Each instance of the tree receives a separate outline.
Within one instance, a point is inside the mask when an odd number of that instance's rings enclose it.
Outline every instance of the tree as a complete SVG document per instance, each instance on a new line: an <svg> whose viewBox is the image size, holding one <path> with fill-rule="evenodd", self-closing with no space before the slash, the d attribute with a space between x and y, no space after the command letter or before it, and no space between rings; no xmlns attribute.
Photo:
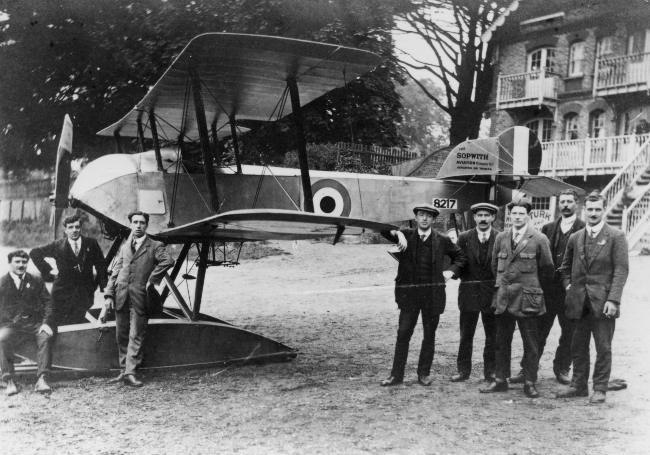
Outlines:
<svg viewBox="0 0 650 455"><path fill-rule="evenodd" d="M10 1L0 3L0 100L0 165L6 169L49 168L53 166L62 121L66 112L72 116L75 127L73 151L77 156L93 158L114 151L111 139L96 136L96 132L119 119L143 97L189 40L200 33L219 31L262 34L314 40L357 47L378 52L386 58L386 64L363 80L349 84L353 92L343 91L317 103L306 118L306 127L311 140L328 137L328 132L335 131L342 137L346 125L353 124L356 139L384 145L396 145L401 139L395 125L400 119L400 106L393 82L404 78L393 56L390 34L394 24L390 0L195 0L191 1L171 0L95 0L91 2L62 0L55 2ZM290 123L286 122L278 127L286 129Z"/></svg>
<svg viewBox="0 0 650 455"><path fill-rule="evenodd" d="M402 121L399 128L400 132L411 148L416 146L424 150L436 150L448 144L449 117L447 113L434 104L416 84L412 82L398 88L397 92L401 96L402 112ZM439 98L444 97L443 90L430 79L420 79L419 84L425 87L428 92Z"/></svg>
<svg viewBox="0 0 650 455"><path fill-rule="evenodd" d="M483 43L479 38L487 30L491 22L512 0L419 0L412 3L418 7L400 16L401 20L397 31L421 37L429 52L429 59L417 59L409 55L404 55L400 58L401 64L410 69L426 71L444 87L444 94L441 96L428 90L426 86L410 74L411 78L436 105L449 114L450 118L449 140L452 146L465 140L478 137L482 115L487 108L493 84L494 70L492 60L494 49L491 43Z"/></svg>

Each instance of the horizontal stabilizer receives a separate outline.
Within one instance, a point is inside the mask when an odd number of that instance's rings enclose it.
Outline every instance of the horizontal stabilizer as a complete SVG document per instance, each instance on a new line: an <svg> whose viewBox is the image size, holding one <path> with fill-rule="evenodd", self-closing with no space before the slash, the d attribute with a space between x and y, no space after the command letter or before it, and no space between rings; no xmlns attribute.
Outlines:
<svg viewBox="0 0 650 455"><path fill-rule="evenodd" d="M292 240L313 239L334 236L344 228L344 234L358 235L367 231L378 232L399 229L395 225L360 219L330 216L290 210L258 209L236 210L220 214L181 226L164 230L155 235L173 241L203 240L235 242L242 241L285 240Z"/></svg>

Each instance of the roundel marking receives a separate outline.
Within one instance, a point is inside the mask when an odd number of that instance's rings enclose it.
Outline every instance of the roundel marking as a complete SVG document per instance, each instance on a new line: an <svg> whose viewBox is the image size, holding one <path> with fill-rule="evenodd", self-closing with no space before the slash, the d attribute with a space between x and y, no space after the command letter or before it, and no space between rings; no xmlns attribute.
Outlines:
<svg viewBox="0 0 650 455"><path fill-rule="evenodd" d="M349 216L351 209L351 201L350 196L345 186L337 181L329 179L324 179L318 181L312 185L313 200L314 206L314 212L318 214L345 217Z"/></svg>

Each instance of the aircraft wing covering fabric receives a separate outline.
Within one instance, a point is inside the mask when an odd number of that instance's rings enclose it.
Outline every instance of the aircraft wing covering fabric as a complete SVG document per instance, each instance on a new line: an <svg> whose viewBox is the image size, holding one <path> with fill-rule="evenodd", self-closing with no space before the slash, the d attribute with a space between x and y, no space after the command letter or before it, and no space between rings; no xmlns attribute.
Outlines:
<svg viewBox="0 0 650 455"><path fill-rule="evenodd" d="M156 117L159 134L176 140L179 133L175 130L184 127L185 135L192 140L198 139L198 133L191 90L188 81L190 70L195 69L202 83L202 94L208 125L215 123L219 136L230 136L230 128L222 128L229 123L229 116L236 115L237 119L268 121L281 100L289 78L295 78L299 87L301 104L304 105L336 88L341 87L381 64L381 58L375 53L336 45L269 36L219 33L210 33L197 36L190 42L144 98L121 120L97 133L101 135L111 136L116 132L122 136L137 137L137 120L141 118L145 137L151 138L151 129L147 127L149 121L148 112L153 109ZM283 116L291 113L291 102L285 102ZM184 112L188 113L183 124Z"/></svg>
<svg viewBox="0 0 650 455"><path fill-rule="evenodd" d="M498 180L498 186L512 190L517 190L530 196L541 197L548 197L555 196L561 191L567 189L573 189L580 197L586 193L583 189L549 177L524 175L499 175Z"/></svg>
<svg viewBox="0 0 650 455"><path fill-rule="evenodd" d="M198 240L231 241L292 240L311 239L334 236L341 227L345 227L344 234L360 234L366 231L378 232L397 229L397 226L379 222L345 217L336 217L289 210L257 209L231 211L181 226L164 230L155 235L169 239Z"/></svg>

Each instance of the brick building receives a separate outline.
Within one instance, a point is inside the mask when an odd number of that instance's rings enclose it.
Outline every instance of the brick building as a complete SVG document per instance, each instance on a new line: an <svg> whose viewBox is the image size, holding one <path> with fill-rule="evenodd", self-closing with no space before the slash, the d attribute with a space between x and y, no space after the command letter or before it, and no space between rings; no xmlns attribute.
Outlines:
<svg viewBox="0 0 650 455"><path fill-rule="evenodd" d="M650 240L646 234L650 227L650 148L648 144L650 137L650 3L642 0L543 0L521 0L489 39L496 46L495 59L496 69L490 113L492 137L513 125L527 126L537 134L543 145L542 173L588 190L601 189L609 202L608 221L626 230L631 247L641 247ZM536 201L552 209L555 201Z"/></svg>

